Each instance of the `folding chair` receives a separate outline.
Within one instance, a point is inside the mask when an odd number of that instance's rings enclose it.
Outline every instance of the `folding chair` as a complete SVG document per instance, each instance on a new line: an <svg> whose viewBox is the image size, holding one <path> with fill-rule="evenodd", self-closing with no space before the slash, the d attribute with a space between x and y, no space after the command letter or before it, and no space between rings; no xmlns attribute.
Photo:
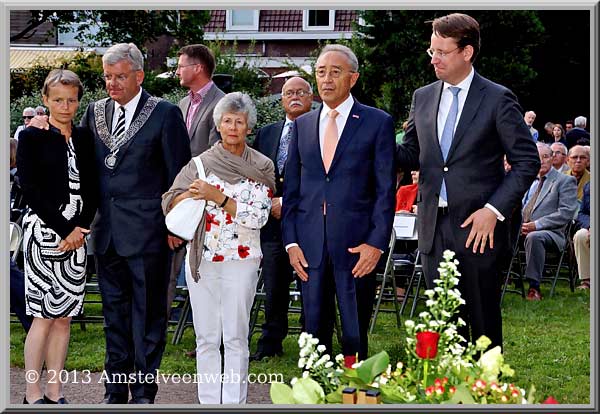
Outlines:
<svg viewBox="0 0 600 414"><path fill-rule="evenodd" d="M415 258L414 263L397 263L396 266L408 266L412 267L412 271L409 280L405 295L400 308L400 314L403 314L405 308L410 298L414 299L413 300L410 313L409 318L413 317L419 300L424 300L427 298L419 292L425 287L424 276L421 261L421 256L420 251L417 251Z"/></svg>
<svg viewBox="0 0 600 414"><path fill-rule="evenodd" d="M543 281L550 281L552 285L549 296L552 297L558 280L564 280L568 282L571 292L574 292L576 283L573 262L571 259L573 249L573 239L572 234L574 225L574 221L572 220L565 226L564 233L566 243L565 247L561 250L552 249L546 252L546 256L544 270L544 275L547 272L552 274L552 276L542 278ZM561 276L561 270L564 270L568 273L567 276Z"/></svg>
<svg viewBox="0 0 600 414"><path fill-rule="evenodd" d="M522 265L520 258L520 245L521 239L520 237L516 237L511 249L511 258L504 279L501 296L500 304L502 304L504 296L506 292L516 293L520 293L522 298L525 298L525 290L524 286L523 273L521 269ZM515 284L515 288L508 288L508 284L511 282Z"/></svg>
<svg viewBox="0 0 600 414"><path fill-rule="evenodd" d="M372 334L374 329L379 312L395 312L396 318L397 326L401 328L400 313L399 305L396 296L397 287L394 272L393 252L396 241L396 234L393 228L392 231L387 251L385 253L380 262L379 271L376 271L376 282L379 286L376 297L373 315L370 322L369 334ZM393 301L394 305L394 310L381 308L382 301ZM391 286L386 286L386 285L391 282Z"/></svg>
<svg viewBox="0 0 600 414"><path fill-rule="evenodd" d="M179 344L183 336L185 329L189 327L193 327L193 321L190 321L189 318L191 310L191 305L190 301L189 292L187 286L177 286L175 298L180 298L173 301L175 302L183 303L180 308L179 316L174 323L176 324L172 339L172 344L175 345Z"/></svg>

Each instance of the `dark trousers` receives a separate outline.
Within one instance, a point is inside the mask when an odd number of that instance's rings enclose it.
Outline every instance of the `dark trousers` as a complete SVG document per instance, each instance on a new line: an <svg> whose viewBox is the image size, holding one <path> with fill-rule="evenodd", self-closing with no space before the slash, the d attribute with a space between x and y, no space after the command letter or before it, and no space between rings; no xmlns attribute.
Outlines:
<svg viewBox="0 0 600 414"><path fill-rule="evenodd" d="M282 351L282 343L288 332L289 287L293 277L293 270L289 262L289 258L281 241L270 241L260 243L263 255L262 266L262 274L266 296L265 307L265 322L262 326L262 334L258 342L258 351L263 352L268 355L277 353Z"/></svg>
<svg viewBox="0 0 600 414"><path fill-rule="evenodd" d="M466 304L460 308L459 316L466 322L467 326L457 331L465 338L474 342L482 335L486 335L492 342L491 348L497 345L502 346L502 325L500 301L502 279L500 262L507 244L508 233L505 223L497 222L494 235L494 249L490 249L488 244L483 254L472 252L472 243L469 250L464 248L471 227L460 229L461 222L450 214L438 214L432 249L429 254L421 254L423 269L428 288L434 288L433 280L439 277L437 269L443 258L443 251L447 249L454 251L459 262L458 270L461 274L459 285L459 289Z"/></svg>
<svg viewBox="0 0 600 414"><path fill-rule="evenodd" d="M24 274L18 267L14 261L10 261L10 311L16 315L26 332L28 332L33 320L32 316L26 314L25 295L24 278Z"/></svg>
<svg viewBox="0 0 600 414"><path fill-rule="evenodd" d="M375 293L375 275L371 274L360 278L354 278L350 269L337 269L331 261L326 243L325 243L322 262L319 267L307 269L308 281L302 283L303 306L306 331L319 339L321 344L326 346L327 352L331 353L332 347L332 340L335 312L335 297L337 297L341 320L342 336L342 351L345 356L358 354L359 360L367 359L368 353L368 327L373 308L373 304Z"/></svg>
<svg viewBox="0 0 600 414"><path fill-rule="evenodd" d="M106 393L120 398L127 398L129 388L132 398L144 397L154 400L158 387L154 381L133 381L129 385L121 380L112 381L114 374L155 374L159 367L166 342L166 307L169 263L167 249L159 253L146 254L130 257L122 257L117 254L111 242L105 254L96 256L98 280L102 298L106 344L105 370L109 380L105 382Z"/></svg>

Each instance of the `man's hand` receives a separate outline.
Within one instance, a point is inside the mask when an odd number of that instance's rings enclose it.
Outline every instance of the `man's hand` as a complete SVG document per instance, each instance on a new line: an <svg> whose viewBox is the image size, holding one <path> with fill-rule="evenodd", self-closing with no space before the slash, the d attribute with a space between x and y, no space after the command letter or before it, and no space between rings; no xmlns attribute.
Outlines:
<svg viewBox="0 0 600 414"><path fill-rule="evenodd" d="M381 250L377 248L364 243L356 247L347 249L350 253L359 254L359 259L352 271L352 273L355 278L359 278L371 273L374 269L378 262L381 256Z"/></svg>
<svg viewBox="0 0 600 414"><path fill-rule="evenodd" d="M471 230L466 241L465 248L469 248L472 242L474 241L472 251L476 254L479 247L479 252L483 254L488 241L490 249L493 249L494 245L493 237L497 219L495 213L491 210L485 207L476 211L469 216L461 226L462 229L472 224Z"/></svg>
<svg viewBox="0 0 600 414"><path fill-rule="evenodd" d="M272 205L270 214L275 218L278 219L282 218L281 217L281 212L282 206L280 202L281 199L278 197L276 197L272 199Z"/></svg>
<svg viewBox="0 0 600 414"><path fill-rule="evenodd" d="M48 130L49 128L48 116L46 115L36 115L35 117L31 119L29 126L35 127L35 128Z"/></svg>
<svg viewBox="0 0 600 414"><path fill-rule="evenodd" d="M288 253L291 266L293 267L297 274L300 279L305 282L308 280L308 275L305 269L309 266L304 256L302 249L298 246L293 246L288 249Z"/></svg>
<svg viewBox="0 0 600 414"><path fill-rule="evenodd" d="M79 227L75 227L69 235L59 243L58 250L61 251L70 251L75 250L83 245L85 241L85 236L90 233L90 230Z"/></svg>
<svg viewBox="0 0 600 414"><path fill-rule="evenodd" d="M181 238L172 235L168 235L168 240L167 238L169 248L172 250L174 250L181 246L184 242Z"/></svg>
<svg viewBox="0 0 600 414"><path fill-rule="evenodd" d="M536 230L536 227L534 222L525 222L527 223L523 223L521 229L521 234L525 236L531 232Z"/></svg>

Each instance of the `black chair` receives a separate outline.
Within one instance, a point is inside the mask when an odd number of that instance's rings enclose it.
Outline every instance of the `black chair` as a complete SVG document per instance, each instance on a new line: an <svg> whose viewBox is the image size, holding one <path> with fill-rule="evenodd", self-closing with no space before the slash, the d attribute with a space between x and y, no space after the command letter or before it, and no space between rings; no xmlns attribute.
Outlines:
<svg viewBox="0 0 600 414"><path fill-rule="evenodd" d="M411 269L408 283L403 301L400 308L400 313L402 315L408 302L412 297L412 303L409 318L414 316L418 302L422 300L426 300L426 297L420 293L426 287L422 265L420 252L417 251L414 262L409 262L400 260L395 263L395 267L399 268L404 267Z"/></svg>

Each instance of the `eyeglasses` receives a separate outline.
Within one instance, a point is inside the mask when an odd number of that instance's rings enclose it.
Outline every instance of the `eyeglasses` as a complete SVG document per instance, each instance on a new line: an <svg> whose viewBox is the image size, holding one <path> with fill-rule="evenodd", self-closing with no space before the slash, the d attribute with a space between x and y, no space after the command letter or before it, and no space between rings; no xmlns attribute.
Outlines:
<svg viewBox="0 0 600 414"><path fill-rule="evenodd" d="M457 50L461 48L462 47L456 47L456 48L450 51L446 52L440 51L436 51L432 48L427 49L426 52L431 58L437 57L441 59L445 58L447 56Z"/></svg>
<svg viewBox="0 0 600 414"><path fill-rule="evenodd" d="M176 66L176 70L182 69L183 68L191 66L201 65L201 63L190 63L192 64L182 65L178 65Z"/></svg>
<svg viewBox="0 0 600 414"><path fill-rule="evenodd" d="M342 74L344 72L354 73L354 71L350 70L346 70L339 68L332 68L332 69L328 71L324 68L320 68L315 71L317 78L323 78L327 76L327 74L329 74L331 78L339 78Z"/></svg>
<svg viewBox="0 0 600 414"><path fill-rule="evenodd" d="M574 155L568 157L574 160L587 160L588 158L588 156L586 155L577 155L573 156Z"/></svg>
<svg viewBox="0 0 600 414"><path fill-rule="evenodd" d="M100 76L105 82L109 82L115 80L120 83L121 83L128 79L129 75L136 71L131 71L125 74L113 75L104 74Z"/></svg>
<svg viewBox="0 0 600 414"><path fill-rule="evenodd" d="M22 117L24 119L32 119L36 116L34 115L27 115Z"/></svg>
<svg viewBox="0 0 600 414"><path fill-rule="evenodd" d="M299 90L295 91L291 90L288 90L283 93L283 96L289 98L295 95L301 98L309 95L309 92L304 90Z"/></svg>

